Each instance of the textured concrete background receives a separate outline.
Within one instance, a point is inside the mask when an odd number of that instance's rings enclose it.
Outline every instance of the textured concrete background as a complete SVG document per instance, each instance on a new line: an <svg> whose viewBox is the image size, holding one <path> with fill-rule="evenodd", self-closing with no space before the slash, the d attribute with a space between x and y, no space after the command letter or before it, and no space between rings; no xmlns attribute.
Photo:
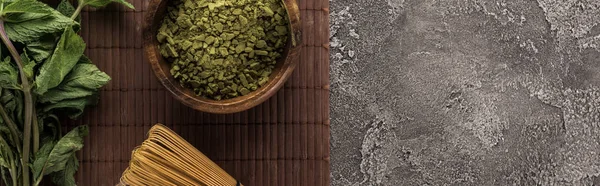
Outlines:
<svg viewBox="0 0 600 186"><path fill-rule="evenodd" d="M330 16L331 42L331 118L332 122L331 159L333 185L594 185L600 185L600 66L600 0L332 0Z"/></svg>

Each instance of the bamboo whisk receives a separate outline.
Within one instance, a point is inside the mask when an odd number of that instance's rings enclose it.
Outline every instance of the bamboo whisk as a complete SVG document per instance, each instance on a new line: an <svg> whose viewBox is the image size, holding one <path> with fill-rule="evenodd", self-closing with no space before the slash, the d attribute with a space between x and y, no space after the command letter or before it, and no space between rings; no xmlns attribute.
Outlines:
<svg viewBox="0 0 600 186"><path fill-rule="evenodd" d="M218 186L232 186L241 185L237 181L202 153L178 135L168 128L161 124L157 124L150 129L148 138L142 144L133 151L129 166L124 172L122 176L120 185L146 186L189 185Z"/></svg>

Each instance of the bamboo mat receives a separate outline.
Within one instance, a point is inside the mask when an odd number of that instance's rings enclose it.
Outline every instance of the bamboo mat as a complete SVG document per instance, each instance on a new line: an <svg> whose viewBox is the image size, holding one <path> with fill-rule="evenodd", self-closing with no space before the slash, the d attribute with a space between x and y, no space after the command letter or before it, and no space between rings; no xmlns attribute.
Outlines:
<svg viewBox="0 0 600 186"><path fill-rule="evenodd" d="M114 185L127 165L133 148L141 143L150 127L156 123L163 123L177 132L245 185L250 186L329 185L329 59L328 40L329 4L328 0L299 0L305 45L301 51L299 64L290 80L276 95L264 103L248 111L227 115L216 115L195 111L179 103L162 86L155 77L143 53L141 29L146 6L143 0L129 0L138 10L126 10L122 7L113 5L101 10L88 9L82 13L83 25L82 34L87 44L86 54L104 71L112 77L111 83L102 89L99 106L88 109L81 119L63 122L67 128L82 124L90 125L90 135L86 138L84 148L79 152L80 168L76 175L78 185L88 186L101 185Z"/></svg>

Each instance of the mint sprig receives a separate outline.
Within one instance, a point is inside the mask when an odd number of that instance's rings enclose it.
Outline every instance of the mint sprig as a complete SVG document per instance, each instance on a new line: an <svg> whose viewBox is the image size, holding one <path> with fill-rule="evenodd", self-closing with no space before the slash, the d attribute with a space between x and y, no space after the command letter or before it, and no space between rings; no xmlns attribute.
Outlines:
<svg viewBox="0 0 600 186"><path fill-rule="evenodd" d="M87 126L80 126L62 136L57 115L63 115L75 118L81 115L85 107L96 103L98 98L98 90L110 81L110 77L99 69L83 54L86 46L85 42L77 33L81 27L79 15L85 6L102 7L114 2L120 3L130 8L134 7L124 0L78 0L77 9L68 0L63 0L56 9L42 2L35 0L0 0L0 38L2 42L0 50L0 175L6 185L39 185L45 175L51 175L57 185L74 185L75 181L73 176L78 167L75 152L83 148L83 139L88 133Z"/></svg>

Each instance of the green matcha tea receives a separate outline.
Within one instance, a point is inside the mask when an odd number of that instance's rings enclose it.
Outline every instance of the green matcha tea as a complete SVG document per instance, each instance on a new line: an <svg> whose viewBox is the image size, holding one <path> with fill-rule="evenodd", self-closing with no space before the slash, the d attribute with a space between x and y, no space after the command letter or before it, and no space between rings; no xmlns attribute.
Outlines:
<svg viewBox="0 0 600 186"><path fill-rule="evenodd" d="M247 94L266 84L278 58L282 55L283 49L287 42L289 23L285 9L280 0L179 0L173 2L167 9L167 13L157 35L161 55L171 63L170 73L185 87L192 89L197 95L216 100L228 99Z"/></svg>

